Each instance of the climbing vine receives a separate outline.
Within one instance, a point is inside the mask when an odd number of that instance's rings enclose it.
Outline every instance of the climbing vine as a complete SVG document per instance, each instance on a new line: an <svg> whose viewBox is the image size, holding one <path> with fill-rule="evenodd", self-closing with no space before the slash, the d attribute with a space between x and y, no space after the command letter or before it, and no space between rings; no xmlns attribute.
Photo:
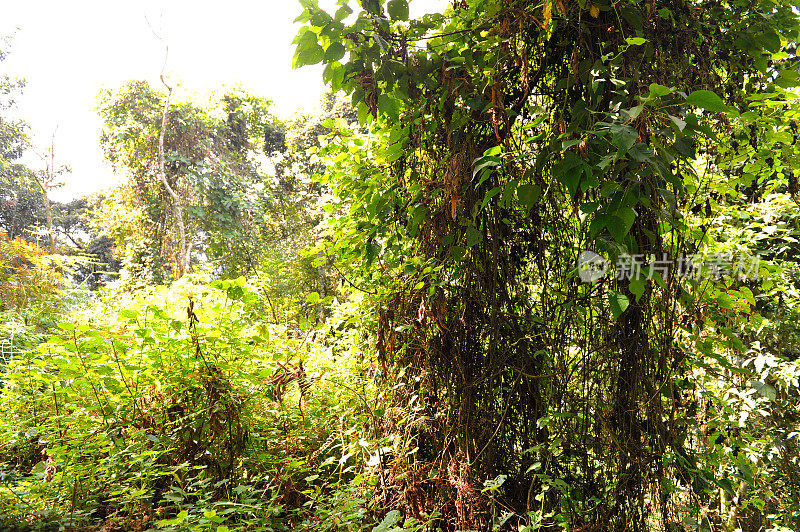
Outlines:
<svg viewBox="0 0 800 532"><path fill-rule="evenodd" d="M452 529L477 529L502 520L525 526L645 530L657 523L669 530L692 521L714 527L708 507L720 508L715 521L726 527L736 521L742 494L760 485L739 459L708 458L708 412L726 409L695 382L697 367L744 376L729 358L745 349L746 336L729 332L730 320L757 316L753 289L769 293L769 286L749 284L740 270L721 277L706 269L687 277L680 261L714 252L707 222L748 185L797 192L794 170L778 171L796 157L795 141L782 132L791 128L797 18L789 2L575 2L483 1L455 2L446 16L436 14L410 19L406 1L366 2L357 12L342 0L333 15L307 0L296 42L295 65L325 63L324 78L332 89L348 92L370 137L341 125L323 152L331 160L327 180L339 195L339 224L331 253L361 266L360 283L372 289L378 317L374 342L396 405L417 404L415 420L385 419L387 432L406 424L407 462L396 465L397 490L387 495L387 506L400 505L415 516L424 508L441 507ZM586 252L618 267L631 257L648 258L642 266L582 282L578 264ZM726 461L743 475L737 487L725 479ZM743 157L751 159L739 179L726 171ZM780 148L780 161L764 154ZM656 258L672 264L659 271ZM742 151L741 136L753 141Z"/></svg>

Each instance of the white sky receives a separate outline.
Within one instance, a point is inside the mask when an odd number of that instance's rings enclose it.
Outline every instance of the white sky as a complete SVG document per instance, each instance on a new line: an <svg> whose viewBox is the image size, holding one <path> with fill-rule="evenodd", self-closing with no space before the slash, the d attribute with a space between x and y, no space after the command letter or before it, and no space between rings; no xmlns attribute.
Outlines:
<svg viewBox="0 0 800 532"><path fill-rule="evenodd" d="M34 144L42 154L48 149L50 137L57 126L55 141L56 166L67 163L73 171L64 178L65 187L53 195L55 199L66 199L108 187L119 181L104 161L98 142L100 121L95 110L99 89L118 88L125 80L146 79L155 87L160 87L159 77L164 57L164 44L155 37L147 21L165 40L169 47L168 76L179 84L176 95L208 91L224 85L241 84L245 89L273 100L277 115L284 117L301 108L313 111L323 90L320 65L291 70L292 40L298 27L292 22L302 10L297 0L229 0L225 2L202 0L0 0L0 36L16 32L9 56L0 65L0 72L27 79L27 85L18 102L17 114L29 123ZM442 9L447 0L418 0L412 7L412 15ZM44 167L34 158L27 161L32 167Z"/></svg>

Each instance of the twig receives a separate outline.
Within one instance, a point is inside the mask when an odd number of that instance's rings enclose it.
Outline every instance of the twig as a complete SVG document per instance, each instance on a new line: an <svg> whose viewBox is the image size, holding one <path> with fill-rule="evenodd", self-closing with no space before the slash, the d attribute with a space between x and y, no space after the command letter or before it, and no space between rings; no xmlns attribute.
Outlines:
<svg viewBox="0 0 800 532"><path fill-rule="evenodd" d="M97 389L93 381L89 375L90 371L85 361L81 355L79 345L77 342L77 335L73 330L73 344L74 342L76 356L79 360L84 370L86 377L86 379L89 383L95 397L105 426L108 427L108 423L105 411Z"/></svg>
<svg viewBox="0 0 800 532"><path fill-rule="evenodd" d="M362 288L357 285L348 279L338 268L334 263L332 265L339 275L349 284L354 288L362 292L372 295L377 295L377 292L372 292Z"/></svg>
<svg viewBox="0 0 800 532"><path fill-rule="evenodd" d="M59 407L58 403L56 390L55 383L51 383L55 407L56 419L57 424L62 446L64 445L64 432L61 426L60 419Z"/></svg>
<svg viewBox="0 0 800 532"><path fill-rule="evenodd" d="M6 486L6 487L12 495L29 508L31 509L35 515L37 511L35 507L34 507L29 503L20 497L10 486Z"/></svg>

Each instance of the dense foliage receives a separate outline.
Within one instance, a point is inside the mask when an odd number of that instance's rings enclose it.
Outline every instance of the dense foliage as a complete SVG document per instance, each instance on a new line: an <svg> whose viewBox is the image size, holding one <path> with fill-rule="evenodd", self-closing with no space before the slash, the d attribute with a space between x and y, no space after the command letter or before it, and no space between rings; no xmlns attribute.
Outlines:
<svg viewBox="0 0 800 532"><path fill-rule="evenodd" d="M269 100L235 89L203 101L174 98L139 81L102 94L103 149L125 180L116 190L53 207L61 256L40 249L43 203L18 161L26 142L23 124L0 120L0 202L0 355L0 528L70 530L411 530L622 531L786 531L800 529L800 335L797 63L798 10L791 2L723 0L700 2L469 0L412 20L407 0L339 2L328 12L314 0L302 0L294 64L322 64L329 89L319 113L281 121L271 114ZM177 218L192 249L189 271L181 275Z"/></svg>
<svg viewBox="0 0 800 532"><path fill-rule="evenodd" d="M798 525L794 477L796 418L781 416L797 407L794 353L766 349L761 334L774 313L765 303L795 290L791 270L758 241L789 220L797 187L793 80L797 18L790 3L569 2L457 2L449 16L432 15L409 21L406 1L394 1L368 4L354 16L344 4L332 15L308 1L297 43L296 64L324 62L330 87L351 93L362 123L373 123L368 139L342 128L325 150L333 164L328 178L343 206L332 251L360 266L360 282L375 288L378 319L375 342L395 405L420 404L414 420L387 416L385 431L403 430L408 463L400 465L386 505L413 515L430 506L442 508L448 528L479 529L504 521L512 526L614 529L737 528L737 523ZM576 267L587 249L618 265L634 256L644 260L643 270L582 284ZM676 271L681 256L713 266L695 276ZM741 262L761 252L767 260L745 275ZM756 212L766 207L775 218L761 226ZM656 268L665 256L674 262L670 273ZM787 253L793 241L781 235Z"/></svg>

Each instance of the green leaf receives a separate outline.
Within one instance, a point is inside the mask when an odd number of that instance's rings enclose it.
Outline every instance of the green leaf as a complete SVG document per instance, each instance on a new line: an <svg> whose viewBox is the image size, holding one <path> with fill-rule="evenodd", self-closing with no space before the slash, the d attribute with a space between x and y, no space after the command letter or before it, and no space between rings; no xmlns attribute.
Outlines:
<svg viewBox="0 0 800 532"><path fill-rule="evenodd" d="M484 198L480 204L480 209L483 209L490 201L493 198L503 190L503 188L499 186L491 189L487 192Z"/></svg>
<svg viewBox="0 0 800 532"><path fill-rule="evenodd" d="M475 166L473 172L473 180L481 171L490 167L496 167L501 165L501 161L499 157L495 156L485 156L477 158L474 162Z"/></svg>
<svg viewBox="0 0 800 532"><path fill-rule="evenodd" d="M310 21L312 26L319 28L323 28L327 26L332 20L330 16L327 12L321 10L315 9L313 13Z"/></svg>
<svg viewBox="0 0 800 532"><path fill-rule="evenodd" d="M654 157L654 153L650 147L643 143L638 142L627 152L633 160L637 162L645 162L649 161Z"/></svg>
<svg viewBox="0 0 800 532"><path fill-rule="evenodd" d="M618 148L621 155L629 151L636 141L639 135L637 130L630 126L618 124L613 124L610 128L612 136L612 144Z"/></svg>
<svg viewBox="0 0 800 532"><path fill-rule="evenodd" d="M593 239L607 224L607 220L609 217L609 215L601 213L596 213L590 225L589 229L588 238Z"/></svg>
<svg viewBox="0 0 800 532"><path fill-rule="evenodd" d="M566 186L572 197L574 197L579 187L582 173L581 163L582 159L576 154L568 151L565 155L563 160L553 170L557 179Z"/></svg>
<svg viewBox="0 0 800 532"><path fill-rule="evenodd" d="M40 477L44 475L46 470L46 466L44 462L40 461L31 469L31 473L32 473Z"/></svg>
<svg viewBox="0 0 800 532"><path fill-rule="evenodd" d="M327 63L335 61L342 59L345 53L345 49L344 45L340 42L332 42L328 47L325 52L324 57L324 61Z"/></svg>
<svg viewBox="0 0 800 532"><path fill-rule="evenodd" d="M312 304L318 304L321 300L320 294L316 292L311 292L311 293L307 295L307 300Z"/></svg>
<svg viewBox="0 0 800 532"><path fill-rule="evenodd" d="M471 247L479 243L483 238L483 233L479 229L472 227L468 227L466 233L466 247Z"/></svg>
<svg viewBox="0 0 800 532"><path fill-rule="evenodd" d="M628 219L621 216L625 216L625 212L621 210L612 215L607 215L605 218L605 226L614 239L619 243L623 243L625 238L630 230L633 222Z"/></svg>
<svg viewBox="0 0 800 532"><path fill-rule="evenodd" d="M733 298L728 294L724 292L718 295L715 299L719 306L724 309L729 309L733 308L735 302Z"/></svg>
<svg viewBox="0 0 800 532"><path fill-rule="evenodd" d="M780 72L780 73L778 82L775 83L784 88L794 87L798 86L798 82L800 81L800 75L797 71L791 70L784 70Z"/></svg>
<svg viewBox="0 0 800 532"><path fill-rule="evenodd" d="M384 52L388 50L389 46L388 42L379 34L377 33L372 35L373 39L377 42L382 52L383 51Z"/></svg>
<svg viewBox="0 0 800 532"><path fill-rule="evenodd" d="M754 295L751 290L747 287L742 287L740 288L740 292L744 298L750 305L754 306L756 305L756 301L755 300Z"/></svg>
<svg viewBox="0 0 800 532"><path fill-rule="evenodd" d="M452 246L450 249L450 253L454 261L459 261L463 259L466 253L466 248L459 246Z"/></svg>
<svg viewBox="0 0 800 532"><path fill-rule="evenodd" d="M517 187L517 195L521 204L527 207L531 207L538 201L541 194L541 188L536 185L528 184L524 184Z"/></svg>
<svg viewBox="0 0 800 532"><path fill-rule="evenodd" d="M650 91L648 99L656 97L662 97L671 93L674 91L674 88L670 88L665 86L654 83L650 83L649 90Z"/></svg>
<svg viewBox="0 0 800 532"><path fill-rule="evenodd" d="M642 38L638 37L633 37L631 38L626 38L626 41L628 45L642 45L647 42L647 39Z"/></svg>
<svg viewBox="0 0 800 532"><path fill-rule="evenodd" d="M772 53L777 53L781 47L781 39L779 35L773 31L768 31L754 37L756 43L764 49Z"/></svg>
<svg viewBox="0 0 800 532"><path fill-rule="evenodd" d="M775 388L771 385L759 380L752 380L751 385L759 394L773 402L777 399L777 392Z"/></svg>
<svg viewBox="0 0 800 532"><path fill-rule="evenodd" d="M373 527L372 532L384 532L388 530L396 524L400 519L400 512L397 510L393 510L388 512L382 521L377 526Z"/></svg>
<svg viewBox="0 0 800 532"><path fill-rule="evenodd" d="M366 104L362 101L359 101L357 107L357 117L360 124L366 125L368 120L370 116L370 111Z"/></svg>
<svg viewBox="0 0 800 532"><path fill-rule="evenodd" d="M683 131L687 124L685 121L677 117L672 115L668 115L671 120L675 125L678 129L679 131Z"/></svg>
<svg viewBox="0 0 800 532"><path fill-rule="evenodd" d="M70 332L74 330L75 328L74 324L66 322L61 322L57 323L58 328L62 329L62 330Z"/></svg>
<svg viewBox="0 0 800 532"><path fill-rule="evenodd" d="M634 223L636 216L636 212L630 207L621 207L613 214L622 220L624 225L626 235L629 232Z"/></svg>
<svg viewBox="0 0 800 532"><path fill-rule="evenodd" d="M608 297L609 302L612 313L617 320L622 314L629 306L629 299L623 294L612 290L609 292Z"/></svg>
<svg viewBox="0 0 800 532"><path fill-rule="evenodd" d="M340 22L344 20L349 15L353 13L353 10L348 5L344 5L338 9L335 13L334 17L336 21Z"/></svg>
<svg viewBox="0 0 800 532"><path fill-rule="evenodd" d="M304 46L302 47L299 45L294 57L294 68L299 68L303 66L316 64L323 61L325 53L322 47L317 42L310 46Z"/></svg>
<svg viewBox="0 0 800 532"><path fill-rule="evenodd" d="M484 481L484 487L481 491L483 492L488 491L495 491L503 485L507 478L507 475L503 475L501 474L494 478Z"/></svg>
<svg viewBox="0 0 800 532"><path fill-rule="evenodd" d="M393 98L385 94L381 94L378 98L377 104L379 112L383 114L388 116L394 120L398 119L399 112L399 108L396 100Z"/></svg>
<svg viewBox="0 0 800 532"><path fill-rule="evenodd" d="M729 479L725 478L720 479L715 481L715 482L719 487L723 489L730 494L734 495L736 491L733 486Z"/></svg>
<svg viewBox="0 0 800 532"><path fill-rule="evenodd" d="M387 11L392 20L400 20L404 21L409 19L409 6L407 0L390 0L387 5Z"/></svg>
<svg viewBox="0 0 800 532"><path fill-rule="evenodd" d="M627 110L628 115L631 120L634 120L640 115L644 108L644 103L631 108ZM643 100L645 102L649 101L652 98L648 98Z"/></svg>
<svg viewBox="0 0 800 532"><path fill-rule="evenodd" d="M226 291L227 297L233 300L238 300L244 296L244 292L241 286L233 286Z"/></svg>
<svg viewBox="0 0 800 532"><path fill-rule="evenodd" d="M368 265L372 265L371 264L380 252L380 245L374 242L368 242L365 246L364 254Z"/></svg>
<svg viewBox="0 0 800 532"><path fill-rule="evenodd" d="M293 22L296 23L304 23L310 21L311 17L311 15L308 10L304 10L300 15L295 18Z"/></svg>
<svg viewBox="0 0 800 532"><path fill-rule="evenodd" d="M737 462L737 466L745 480L749 483L753 483L753 474L751 466L746 458L740 458Z"/></svg>
<svg viewBox="0 0 800 532"><path fill-rule="evenodd" d="M636 301L638 302L643 294L645 289L646 279L641 277L636 279L631 279L630 283L629 288L632 294L636 296Z"/></svg>
<svg viewBox="0 0 800 532"><path fill-rule="evenodd" d="M686 104L695 106L702 109L714 112L727 112L728 108L720 97L712 91L706 90L699 90L691 93L686 100Z"/></svg>

